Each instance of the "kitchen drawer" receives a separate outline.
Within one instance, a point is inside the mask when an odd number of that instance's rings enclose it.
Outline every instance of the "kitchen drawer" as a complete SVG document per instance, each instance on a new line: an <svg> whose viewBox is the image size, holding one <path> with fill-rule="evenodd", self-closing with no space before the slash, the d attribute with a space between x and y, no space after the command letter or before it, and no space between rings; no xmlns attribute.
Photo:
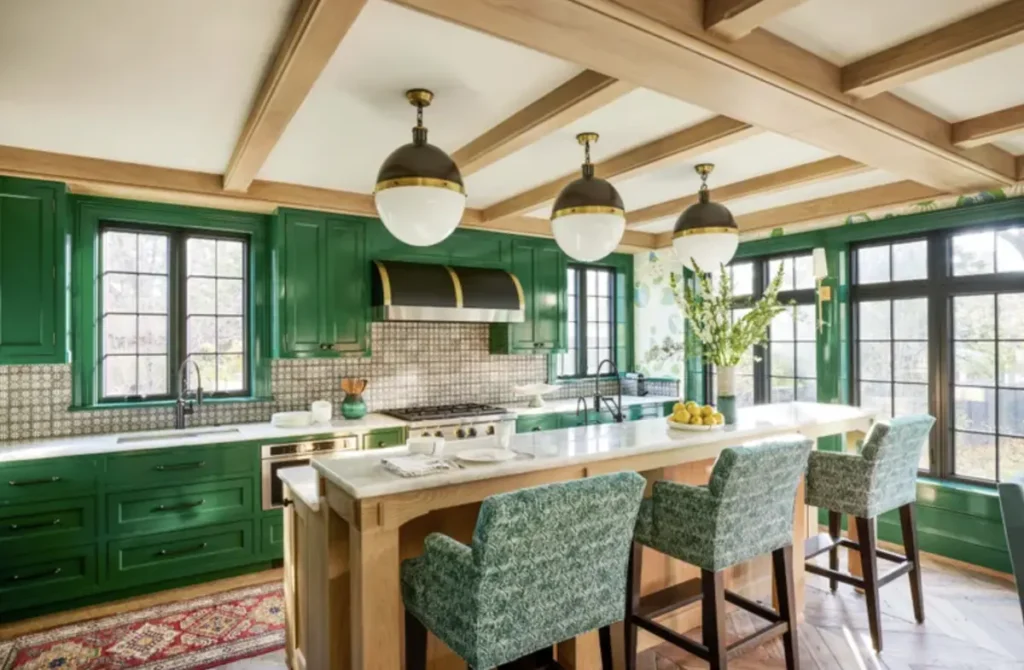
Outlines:
<svg viewBox="0 0 1024 670"><path fill-rule="evenodd" d="M614 418L610 412L595 412L589 409L586 414L566 413L559 415L559 426L563 428L578 427L588 425L594 425L614 422Z"/></svg>
<svg viewBox="0 0 1024 670"><path fill-rule="evenodd" d="M560 427L559 415L555 414L544 414L540 415L521 416L516 419L516 432L519 433L542 431L556 429Z"/></svg>
<svg viewBox="0 0 1024 670"><path fill-rule="evenodd" d="M663 408L661 404L646 404L644 405L633 405L628 408L628 416L631 421L663 417Z"/></svg>
<svg viewBox="0 0 1024 670"><path fill-rule="evenodd" d="M160 449L142 452L112 455L107 459L108 488L137 488L182 482L190 483L199 479L220 478L253 473L259 457L258 449L251 445L234 445Z"/></svg>
<svg viewBox="0 0 1024 670"><path fill-rule="evenodd" d="M110 585L117 588L172 579L214 571L254 561L255 553L252 519L228 524L206 526L185 531L130 537L109 542L107 554L107 579Z"/></svg>
<svg viewBox="0 0 1024 670"><path fill-rule="evenodd" d="M28 608L47 603L70 599L89 594L98 590L97 551L96 545L92 544L42 553L35 553L14 558L0 552L0 613Z"/></svg>
<svg viewBox="0 0 1024 670"><path fill-rule="evenodd" d="M9 505L32 500L50 500L85 495L96 492L100 469L100 460L95 458L68 458L66 459L49 459L4 465L0 465L0 505Z"/></svg>
<svg viewBox="0 0 1024 670"><path fill-rule="evenodd" d="M271 558L282 558L284 549L283 526L283 514L279 509L269 513L262 519L261 534L261 552L264 557Z"/></svg>
<svg viewBox="0 0 1024 670"><path fill-rule="evenodd" d="M96 496L88 496L60 500L29 503L0 508L0 555L12 555L29 551L34 552L54 547L80 545L91 541L98 534L97 523Z"/></svg>
<svg viewBox="0 0 1024 670"><path fill-rule="evenodd" d="M363 436L362 449L371 449L402 445L406 443L406 429L402 426L397 428L373 431Z"/></svg>
<svg viewBox="0 0 1024 670"><path fill-rule="evenodd" d="M241 478L214 482L113 493L107 496L107 532L112 536L168 531L235 520L253 514L253 482L251 478Z"/></svg>

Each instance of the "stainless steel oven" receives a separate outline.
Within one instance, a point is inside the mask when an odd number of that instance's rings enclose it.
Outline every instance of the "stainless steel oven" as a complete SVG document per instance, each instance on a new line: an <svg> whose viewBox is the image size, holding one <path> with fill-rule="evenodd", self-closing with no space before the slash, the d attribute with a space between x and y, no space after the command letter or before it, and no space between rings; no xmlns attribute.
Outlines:
<svg viewBox="0 0 1024 670"><path fill-rule="evenodd" d="M308 465L312 457L345 450L354 450L358 448L359 440L357 436L345 436L325 440L286 444L264 445L261 449L261 473L262 507L264 511L283 507L283 484L276 474L279 469Z"/></svg>

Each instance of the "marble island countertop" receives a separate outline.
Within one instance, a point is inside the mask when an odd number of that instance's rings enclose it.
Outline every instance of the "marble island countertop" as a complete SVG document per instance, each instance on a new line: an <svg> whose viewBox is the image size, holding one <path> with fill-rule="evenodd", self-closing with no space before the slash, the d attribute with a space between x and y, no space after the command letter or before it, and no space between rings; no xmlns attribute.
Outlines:
<svg viewBox="0 0 1024 670"><path fill-rule="evenodd" d="M372 498L572 465L591 463L630 456L670 451L679 463L714 458L725 447L789 433L800 433L814 437L854 430L866 430L874 415L874 411L851 406L814 403L784 403L739 409L737 424L720 430L695 432L671 430L663 418L518 434L512 437L510 449L521 454L515 459L496 464L466 465L443 473L413 478L404 478L389 472L381 465L381 458L407 453L405 446L364 452L353 452L312 459L312 465L320 475L356 499ZM497 445L494 437L447 443L444 456L449 457L464 449Z"/></svg>
<svg viewBox="0 0 1024 670"><path fill-rule="evenodd" d="M544 405L538 408L529 407L526 403L520 404L500 404L502 408L519 416L544 415L542 414L556 413L575 412L577 408L578 398L570 398L566 399L545 400ZM655 395L640 396L622 395L622 404L624 408L639 405L656 404L679 401L678 397ZM586 396L588 404L588 409L591 409L593 395ZM616 396L604 394L603 395L614 400Z"/></svg>
<svg viewBox="0 0 1024 670"><path fill-rule="evenodd" d="M0 464L28 460L85 455L98 455L120 452L253 441L274 441L291 438L361 435L374 430L406 426L406 422L381 414L371 413L358 420L335 419L328 424L315 424L299 428L276 428L268 422L214 426L197 426L183 429L64 437L28 442L0 444Z"/></svg>
<svg viewBox="0 0 1024 670"><path fill-rule="evenodd" d="M277 471L277 475L292 493L296 497L314 512L319 511L319 478L315 469L309 466L299 466L290 468L284 468Z"/></svg>

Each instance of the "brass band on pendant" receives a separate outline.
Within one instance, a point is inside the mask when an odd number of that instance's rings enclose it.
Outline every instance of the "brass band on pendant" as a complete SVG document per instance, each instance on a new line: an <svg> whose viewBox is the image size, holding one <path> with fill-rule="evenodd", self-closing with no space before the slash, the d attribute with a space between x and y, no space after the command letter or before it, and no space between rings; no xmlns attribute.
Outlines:
<svg viewBox="0 0 1024 670"><path fill-rule="evenodd" d="M463 307L463 292L461 282L457 274L454 269L446 265L445 268L448 272L452 280L456 302L456 307L459 308Z"/></svg>
<svg viewBox="0 0 1024 670"><path fill-rule="evenodd" d="M514 284L518 297L519 305L519 309L522 310L525 308L524 292L520 281L516 275L508 271L507 273Z"/></svg>
<svg viewBox="0 0 1024 670"><path fill-rule="evenodd" d="M726 226L708 226L685 229L674 232L673 239L698 234L723 234L738 233L738 228Z"/></svg>
<svg viewBox="0 0 1024 670"><path fill-rule="evenodd" d="M623 208L599 205L588 205L584 206L578 206L563 208L552 213L551 219L553 220L565 216L577 214L612 214L621 216L625 216L625 212Z"/></svg>
<svg viewBox="0 0 1024 670"><path fill-rule="evenodd" d="M377 261L372 261L377 270L381 281L383 296L383 304L389 307L392 303L392 297L391 286L389 276L387 271L383 264Z"/></svg>
<svg viewBox="0 0 1024 670"><path fill-rule="evenodd" d="M385 180L377 183L374 189L374 193L389 189L398 187L417 186L422 186L447 189L465 195L465 190L463 185L457 182L441 179L429 177L401 177Z"/></svg>

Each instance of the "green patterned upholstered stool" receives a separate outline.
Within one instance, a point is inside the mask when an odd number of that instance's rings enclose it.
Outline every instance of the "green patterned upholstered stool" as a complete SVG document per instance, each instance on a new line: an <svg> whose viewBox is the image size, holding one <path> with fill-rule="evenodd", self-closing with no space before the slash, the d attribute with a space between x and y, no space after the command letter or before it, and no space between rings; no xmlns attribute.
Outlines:
<svg viewBox="0 0 1024 670"><path fill-rule="evenodd" d="M913 415L874 423L858 453L815 452L810 456L806 490L807 505L829 509L829 533L808 541L804 558L809 560L825 552L829 552L829 568L824 568L812 562L806 562L806 571L829 578L831 591L835 591L839 581L864 589L873 644L877 652L882 650L881 621L879 607L879 587L909 572L914 612L918 622L924 622L924 614L915 521L916 483L920 457L935 421L930 415ZM876 519L880 514L899 508L905 556L877 548ZM863 579L839 570L838 550L840 546L859 550ZM857 542L841 537L841 521L844 514L853 517L858 537ZM879 577L877 558L898 562L898 567Z"/></svg>
<svg viewBox="0 0 1024 670"><path fill-rule="evenodd" d="M482 504L470 547L439 533L426 537L424 555L402 562L401 578L406 614L406 670L423 670L426 666L426 630L431 631L475 670L502 666L534 654L549 659L554 644L599 628L602 658L607 670L611 668L610 624L622 620L625 611L627 568L635 520L647 481L636 473L626 472L526 489L487 498Z"/></svg>
<svg viewBox="0 0 1024 670"><path fill-rule="evenodd" d="M998 488L1000 498L1002 515L1012 569L1016 580L1022 612L1024 615L1024 472L1010 481L999 483Z"/></svg>
<svg viewBox="0 0 1024 670"><path fill-rule="evenodd" d="M626 621L626 668L634 669L638 626L708 661L713 670L725 670L728 656L740 654L752 647L782 635L788 669L798 668L795 592L792 570L792 547L796 492L813 444L808 438L794 437L762 442L754 445L723 450L713 470L708 486L699 487L664 481L655 482L652 497L643 502L638 518L631 561ZM771 553L779 607L777 612L724 589L725 569L766 553ZM643 545L701 568L701 578L641 598L639 591ZM767 628L728 647L725 643L726 600L772 622ZM702 604L702 644L657 623L654 618L701 600ZM693 593L681 598L668 598L673 592Z"/></svg>

